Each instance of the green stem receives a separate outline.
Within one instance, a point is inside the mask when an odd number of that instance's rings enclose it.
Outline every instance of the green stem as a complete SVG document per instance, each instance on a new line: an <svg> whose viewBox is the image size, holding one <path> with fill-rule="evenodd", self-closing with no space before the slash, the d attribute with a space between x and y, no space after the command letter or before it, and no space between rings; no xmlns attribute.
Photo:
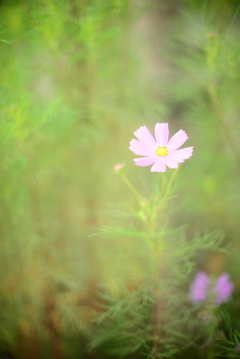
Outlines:
<svg viewBox="0 0 240 359"><path fill-rule="evenodd" d="M127 178L123 173L120 173L121 177L125 183L131 191L140 202L141 198L141 197L139 193L138 192Z"/></svg>
<svg viewBox="0 0 240 359"><path fill-rule="evenodd" d="M161 207L168 196L168 195L170 191L175 178L177 174L180 167L180 165L179 163L177 170L176 168L171 177L165 193L162 199L162 200L159 205L155 208L155 212L157 212Z"/></svg>
<svg viewBox="0 0 240 359"><path fill-rule="evenodd" d="M211 311L211 320L209 324L208 323L208 328L207 333L208 331L208 338L213 341L212 342L210 345L210 346L208 349L208 358L211 359L215 358L214 347L214 339L217 328L216 321L215 307L213 307Z"/></svg>
<svg viewBox="0 0 240 359"><path fill-rule="evenodd" d="M164 172L162 172L162 186L161 191L155 198L156 201L158 198L159 197L164 193L164 188L165 184L164 177Z"/></svg>
<svg viewBox="0 0 240 359"><path fill-rule="evenodd" d="M172 186L174 180L177 174L180 167L180 165L179 163L177 170L176 168L172 175L166 190L165 194L163 198L163 202L165 198L167 198L168 195Z"/></svg>
<svg viewBox="0 0 240 359"><path fill-rule="evenodd" d="M165 186L164 177L164 173L162 173L162 187L161 191L154 199L152 203L154 203L159 197L163 195L162 199L160 203L156 208L152 208L150 218L150 222L148 230L149 230L150 240L153 242L151 247L153 259L152 267L153 281L153 291L158 291L158 285L156 280L160 275L159 259L160 253L159 243L157 239L154 235L156 224L157 212L161 207L168 196L173 184L175 178L178 172L180 165L173 173L167 186L165 193L164 194ZM159 358L159 356L161 349L160 341L161 335L161 312L160 297L161 296L157 295L157 300L153 308L153 315L154 337L155 341L154 342L152 350L152 357L155 359Z"/></svg>

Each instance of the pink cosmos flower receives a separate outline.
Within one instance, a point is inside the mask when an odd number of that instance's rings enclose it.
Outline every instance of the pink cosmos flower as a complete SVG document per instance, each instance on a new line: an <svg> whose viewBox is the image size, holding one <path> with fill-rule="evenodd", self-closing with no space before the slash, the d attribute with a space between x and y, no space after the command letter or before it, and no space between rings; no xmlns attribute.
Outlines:
<svg viewBox="0 0 240 359"><path fill-rule="evenodd" d="M153 165L150 172L165 172L167 167L174 169L178 168L178 163L181 163L192 156L193 147L189 147L181 149L179 149L185 142L188 138L187 134L182 130L178 131L169 141L169 134L168 123L157 123L155 126L155 135L156 139L152 136L150 132L146 126L142 126L136 131L134 133L138 140L134 139L130 140L130 150L135 154L143 157L134 159L136 165L145 167L146 166Z"/></svg>

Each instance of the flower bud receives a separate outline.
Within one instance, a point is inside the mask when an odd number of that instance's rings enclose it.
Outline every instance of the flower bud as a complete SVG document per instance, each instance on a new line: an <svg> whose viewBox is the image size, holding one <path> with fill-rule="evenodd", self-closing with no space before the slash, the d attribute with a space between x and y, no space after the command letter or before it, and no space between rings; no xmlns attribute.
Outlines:
<svg viewBox="0 0 240 359"><path fill-rule="evenodd" d="M122 171L123 167L123 165L121 164L116 164L114 167L115 172L118 173L121 171Z"/></svg>

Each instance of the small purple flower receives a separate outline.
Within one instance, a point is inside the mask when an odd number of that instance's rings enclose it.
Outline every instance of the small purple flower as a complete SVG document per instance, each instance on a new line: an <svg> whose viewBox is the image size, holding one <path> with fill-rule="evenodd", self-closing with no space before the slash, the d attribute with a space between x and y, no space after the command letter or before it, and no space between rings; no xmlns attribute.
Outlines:
<svg viewBox="0 0 240 359"><path fill-rule="evenodd" d="M190 286L190 291L189 295L192 302L195 303L199 303L203 301L207 298L207 292L209 283L209 279L206 273L202 271L199 271L196 275Z"/></svg>
<svg viewBox="0 0 240 359"><path fill-rule="evenodd" d="M238 354L240 351L240 346L238 343L235 347L235 354Z"/></svg>
<svg viewBox="0 0 240 359"><path fill-rule="evenodd" d="M229 274L227 273L223 273L216 279L213 290L215 295L215 302L218 306L219 305L226 302L231 298L232 292L234 288L233 284L230 280Z"/></svg>
<svg viewBox="0 0 240 359"><path fill-rule="evenodd" d="M208 276L205 272L199 271L196 275L192 282L190 286L190 293L189 291L190 300L195 304L200 303L206 300L210 291L210 299L213 292L214 298L214 302L217 306L228 301L231 298L232 292L234 288L233 284L230 280L229 273L223 273L216 279L214 284L212 286Z"/></svg>

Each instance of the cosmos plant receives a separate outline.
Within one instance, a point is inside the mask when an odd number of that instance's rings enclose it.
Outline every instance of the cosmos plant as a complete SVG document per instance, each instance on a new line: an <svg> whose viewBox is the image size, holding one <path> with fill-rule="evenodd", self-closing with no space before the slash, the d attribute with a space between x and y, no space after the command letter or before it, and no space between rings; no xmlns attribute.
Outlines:
<svg viewBox="0 0 240 359"><path fill-rule="evenodd" d="M106 310L97 316L96 323L103 324L94 329L93 338L89 346L91 350L112 338L114 343L112 354L124 357L140 348L145 352L147 358L152 359L172 357L180 350L178 329L185 326L189 316L183 316L179 308L182 304L182 297L179 291L183 280L188 274L193 265L192 259L189 255L189 241L180 240L185 234L183 227L173 231L168 230L168 219L164 212L168 210L174 181L178 172L179 164L192 156L193 147L179 149L189 137L182 129L169 139L168 123L156 123L155 128L155 139L144 125L134 132L137 139L130 140L130 150L135 154L142 157L134 159L136 166L145 166L152 165L151 172L161 172L157 177L161 180L152 193L145 194L138 190L125 173L125 166L119 162L114 166L114 170L122 179L137 200L133 202L133 207L129 206L133 220L121 222L121 217L117 216L116 221L117 225L104 227L99 235L110 238L110 246L115 242L111 239L120 238L116 251L124 257L127 248L126 266L129 268L123 293L118 297L111 293L111 286L106 285L106 292L100 294L106 305ZM231 283L225 273L219 277L214 285L206 273L200 272L192 283L190 293L191 300L195 303L200 303L209 298L209 320L204 330L208 341L212 343L217 326L215 312L219 305L231 297ZM218 234L212 233L201 237L197 236L191 243L191 253L201 250L218 250L222 243L223 238ZM191 345L192 332L185 335L182 343L183 347ZM140 263L136 265L138 274L133 274L132 278L128 275L132 270L132 264L135 260ZM175 169L170 176L165 176L166 167ZM169 278L164 278L164 273L173 270ZM202 334L201 329L197 335L197 340L201 340ZM167 256L167 260L161 261L163 254ZM173 344L166 347L167 340ZM109 260L115 260L113 256L109 256ZM181 262L175 259L181 256ZM181 272L181 276L174 275ZM211 302L213 297L216 303ZM175 318L172 320L173 311ZM106 331L101 331L104 326Z"/></svg>
<svg viewBox="0 0 240 359"><path fill-rule="evenodd" d="M179 130L174 136L172 136L169 141L169 132L168 123L157 123L155 126L155 140L146 126L142 126L137 130L134 133L138 140L134 139L130 140L130 149L135 155L144 156L139 158L134 159L136 165L144 167L147 166L152 165L151 172L165 172L167 167L174 169L177 169L179 163L183 163L184 161L192 156L193 147L189 147L181 149L179 149L186 141L188 138L187 134L183 130Z"/></svg>

